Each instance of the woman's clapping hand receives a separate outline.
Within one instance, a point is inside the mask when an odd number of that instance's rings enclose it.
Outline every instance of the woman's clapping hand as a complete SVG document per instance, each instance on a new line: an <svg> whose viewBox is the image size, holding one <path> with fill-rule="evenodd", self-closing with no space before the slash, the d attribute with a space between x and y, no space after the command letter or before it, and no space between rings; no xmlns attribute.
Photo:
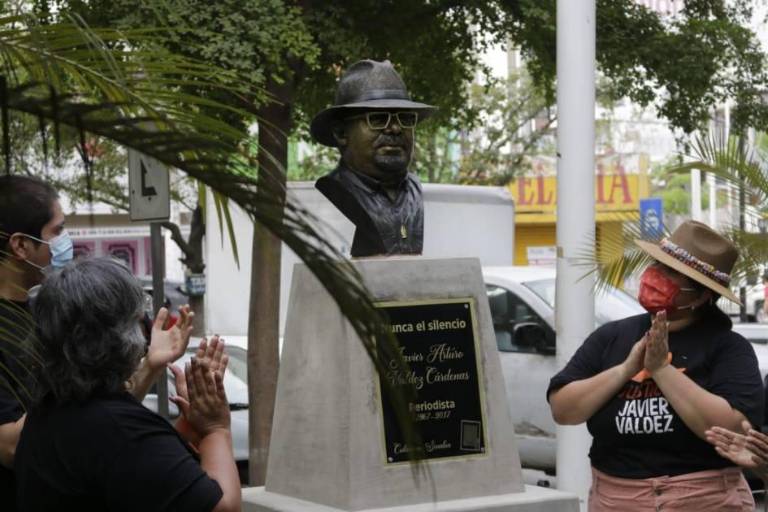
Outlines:
<svg viewBox="0 0 768 512"><path fill-rule="evenodd" d="M224 394L223 385L223 376L226 370L229 359L224 352L224 341L217 336L213 336L209 341L203 338L191 363L187 364L186 371L182 371L178 366L168 365L174 375L177 395L169 399L179 407L180 417L176 424L176 428L183 437L193 444L197 444L203 434L195 423L202 407L207 410L213 403L207 393L209 389L217 394L221 383L221 393ZM192 386L199 390L196 396L201 400L194 415L192 413L192 397L190 393ZM224 395L224 404L226 411L226 423L228 429L229 421L229 405ZM218 384L215 388L209 386L211 382ZM218 409L218 415L223 412Z"/></svg>
<svg viewBox="0 0 768 512"><path fill-rule="evenodd" d="M653 317L651 327L646 336L647 340L645 353L644 366L651 374L669 364L668 326L666 312L662 311L657 313Z"/></svg>
<svg viewBox="0 0 768 512"><path fill-rule="evenodd" d="M745 434L740 434L724 428L716 426L706 431L706 440L714 446L716 451L723 457L740 466L756 471L764 480L768 479L768 436L752 428L748 421L744 421L741 426Z"/></svg>

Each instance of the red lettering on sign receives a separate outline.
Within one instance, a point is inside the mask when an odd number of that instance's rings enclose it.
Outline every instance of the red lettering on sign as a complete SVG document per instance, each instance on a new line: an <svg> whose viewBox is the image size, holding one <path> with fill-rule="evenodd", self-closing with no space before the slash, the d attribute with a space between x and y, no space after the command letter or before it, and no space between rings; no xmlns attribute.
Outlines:
<svg viewBox="0 0 768 512"><path fill-rule="evenodd" d="M537 204L542 205L547 205L553 203L553 193L551 190L545 199L545 181L543 176L537 176L537 185L538 191Z"/></svg>
<svg viewBox="0 0 768 512"><path fill-rule="evenodd" d="M602 169L602 165L598 165L598 173L596 178L597 180L597 197L596 201L598 204L602 204L606 202L604 191L604 176L601 171Z"/></svg>
<svg viewBox="0 0 768 512"><path fill-rule="evenodd" d="M621 189L623 197L621 202L625 204L631 203L632 199L630 193L628 180L620 165L618 168L620 172L612 177L612 184L609 197L607 202L614 203L614 199L617 189Z"/></svg>
<svg viewBox="0 0 768 512"><path fill-rule="evenodd" d="M526 195L527 188L530 184L531 180L528 178L518 178L518 195L517 199L518 205L530 205L534 203L535 194L531 191L530 195Z"/></svg>

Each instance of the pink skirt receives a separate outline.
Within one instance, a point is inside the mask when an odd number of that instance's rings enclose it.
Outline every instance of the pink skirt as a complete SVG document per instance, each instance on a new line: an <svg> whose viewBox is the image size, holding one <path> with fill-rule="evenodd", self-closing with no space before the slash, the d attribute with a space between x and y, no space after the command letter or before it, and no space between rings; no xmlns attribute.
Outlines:
<svg viewBox="0 0 768 512"><path fill-rule="evenodd" d="M589 494L589 512L652 512L660 511L679 512L754 512L755 503L748 485L740 469L733 467L722 469L696 472L671 477L667 476L644 479L630 479L613 477L592 468L592 484Z"/></svg>

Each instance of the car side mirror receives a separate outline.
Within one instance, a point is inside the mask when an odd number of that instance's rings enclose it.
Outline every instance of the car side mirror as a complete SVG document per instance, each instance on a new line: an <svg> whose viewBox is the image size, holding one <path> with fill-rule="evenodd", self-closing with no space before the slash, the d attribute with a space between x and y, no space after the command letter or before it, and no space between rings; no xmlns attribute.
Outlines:
<svg viewBox="0 0 768 512"><path fill-rule="evenodd" d="M534 348L537 352L548 355L555 355L555 346L548 344L545 330L540 324L532 322L523 322L516 324L513 328L513 341L516 345L521 346Z"/></svg>

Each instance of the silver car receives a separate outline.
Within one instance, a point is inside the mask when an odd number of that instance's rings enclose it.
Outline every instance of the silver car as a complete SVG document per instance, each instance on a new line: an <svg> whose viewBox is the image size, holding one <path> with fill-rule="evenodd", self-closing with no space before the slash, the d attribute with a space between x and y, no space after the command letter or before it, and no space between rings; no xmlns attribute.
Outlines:
<svg viewBox="0 0 768 512"><path fill-rule="evenodd" d="M764 380L768 375L768 324L760 323L734 323L732 330L738 333L751 342L753 348L757 357L761 374Z"/></svg>
<svg viewBox="0 0 768 512"><path fill-rule="evenodd" d="M555 284L555 269L548 267L484 267L483 271L510 410L516 433L521 461L523 467L554 471L556 464L556 448L555 427L545 395L551 377L559 371L555 357L556 339L554 324ZM605 323L646 312L636 300L621 290L611 287L595 297L596 327Z"/></svg>
<svg viewBox="0 0 768 512"><path fill-rule="evenodd" d="M224 385L231 412L231 426L233 450L242 484L247 484L249 448L248 441L248 398L246 350L240 347L227 344L226 351L230 358L228 368L224 376ZM152 411L157 411L157 395L154 386L144 399L143 404ZM195 348L190 348L175 364L182 368L195 353ZM173 375L167 371L169 396L176 394ZM169 403L170 420L175 420L179 414L178 408L173 403Z"/></svg>

